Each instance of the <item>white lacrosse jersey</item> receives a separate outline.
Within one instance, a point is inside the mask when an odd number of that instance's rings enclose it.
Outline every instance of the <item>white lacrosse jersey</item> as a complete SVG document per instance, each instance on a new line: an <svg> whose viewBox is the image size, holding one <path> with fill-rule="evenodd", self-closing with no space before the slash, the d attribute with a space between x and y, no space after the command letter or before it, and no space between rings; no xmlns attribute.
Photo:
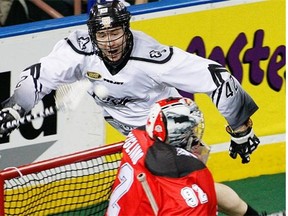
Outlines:
<svg viewBox="0 0 288 216"><path fill-rule="evenodd" d="M97 104L103 107L105 119L122 133L127 134L131 129L145 124L151 105L157 101L169 97L180 96L177 89L190 93L205 93L210 97L220 112L226 119L233 129L243 124L258 108L250 96L244 91L239 83L225 68L216 62L187 52L178 48L161 44L151 37L142 32L132 30L133 40L133 48L129 59L125 66L115 75L111 74L100 57L96 54L87 31L83 30L78 30L71 33L68 38L59 41L48 56L41 58L39 62L27 68L21 73L20 82L15 89L14 96L17 103L27 111L31 110L37 102L61 84L74 82L83 79L89 79L94 85L104 85L108 90L108 97L101 99L94 93L92 87L89 93Z"/></svg>

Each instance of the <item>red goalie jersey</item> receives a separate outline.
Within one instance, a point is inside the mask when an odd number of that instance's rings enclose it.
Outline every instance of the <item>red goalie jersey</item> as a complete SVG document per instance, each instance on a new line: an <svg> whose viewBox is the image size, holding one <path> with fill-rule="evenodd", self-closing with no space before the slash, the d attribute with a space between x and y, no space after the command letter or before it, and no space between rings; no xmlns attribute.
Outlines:
<svg viewBox="0 0 288 216"><path fill-rule="evenodd" d="M110 216L121 215L130 216L141 215L154 215L151 205L140 182L138 181L137 176L141 173L145 174L158 208L158 215L182 215L212 216L217 214L217 204L213 178L207 167L191 153L181 148L174 147L158 141L154 141L149 138L144 129L134 129L128 136L123 147L123 156L113 188L112 194L110 198L109 205L106 215Z"/></svg>

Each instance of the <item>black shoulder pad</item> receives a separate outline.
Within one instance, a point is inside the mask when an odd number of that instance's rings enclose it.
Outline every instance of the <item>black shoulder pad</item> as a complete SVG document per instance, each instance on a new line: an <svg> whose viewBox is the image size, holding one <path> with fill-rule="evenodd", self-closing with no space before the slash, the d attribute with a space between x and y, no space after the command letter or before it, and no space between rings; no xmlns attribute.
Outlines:
<svg viewBox="0 0 288 216"><path fill-rule="evenodd" d="M156 140L154 144L148 149L147 154L145 160L145 165L150 172L155 175L160 176L164 176L173 178L177 178L185 176L192 172L206 168L204 164L189 152L183 149L174 147L161 142Z"/></svg>
<svg viewBox="0 0 288 216"><path fill-rule="evenodd" d="M174 178L180 177L179 176L177 167L175 163L175 148L171 146L156 140L154 144L148 149L147 154L145 160L145 165L150 172L155 175L160 176L168 176Z"/></svg>

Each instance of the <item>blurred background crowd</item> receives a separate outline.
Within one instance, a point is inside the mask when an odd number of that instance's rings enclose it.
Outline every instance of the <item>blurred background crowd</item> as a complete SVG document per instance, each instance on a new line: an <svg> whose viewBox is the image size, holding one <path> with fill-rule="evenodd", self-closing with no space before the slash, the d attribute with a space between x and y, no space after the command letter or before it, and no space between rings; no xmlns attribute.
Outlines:
<svg viewBox="0 0 288 216"><path fill-rule="evenodd" d="M76 15L87 13L87 12L96 1L96 0L0 0L0 26L8 26L30 22L50 19ZM121 0L126 6L146 3L150 2L159 1L157 0ZM97 0L98 2L104 1L106 0Z"/></svg>

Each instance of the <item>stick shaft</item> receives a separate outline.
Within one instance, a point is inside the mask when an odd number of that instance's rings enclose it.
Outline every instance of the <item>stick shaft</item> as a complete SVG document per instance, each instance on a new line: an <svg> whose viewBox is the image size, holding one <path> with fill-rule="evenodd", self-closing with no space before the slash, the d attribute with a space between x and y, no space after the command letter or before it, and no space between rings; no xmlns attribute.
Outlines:
<svg viewBox="0 0 288 216"><path fill-rule="evenodd" d="M153 195L150 187L146 179L146 177L145 173L142 173L138 174L137 178L138 180L141 184L150 203L153 210L154 214L155 215L157 216L158 212L158 206L155 199Z"/></svg>
<svg viewBox="0 0 288 216"><path fill-rule="evenodd" d="M54 114L58 111L72 110L76 108L82 98L86 93L91 86L91 82L86 79L82 79L84 80L77 81L73 83L63 84L64 85L58 87L56 91L55 97L55 101L56 105L46 108L42 111L35 114L32 114L26 115L21 118L17 120L13 120L8 122L3 123L0 127L2 130L15 129L21 125L31 122L36 119L43 117L44 118L50 116Z"/></svg>
<svg viewBox="0 0 288 216"><path fill-rule="evenodd" d="M1 125L1 129L3 130L14 129L20 126L33 121L34 120L39 118L44 117L44 118L52 115L56 113L57 109L56 106L51 106L47 108L46 108L41 112L40 112L33 114L26 115L22 117L18 120L14 120L9 122L6 122Z"/></svg>

